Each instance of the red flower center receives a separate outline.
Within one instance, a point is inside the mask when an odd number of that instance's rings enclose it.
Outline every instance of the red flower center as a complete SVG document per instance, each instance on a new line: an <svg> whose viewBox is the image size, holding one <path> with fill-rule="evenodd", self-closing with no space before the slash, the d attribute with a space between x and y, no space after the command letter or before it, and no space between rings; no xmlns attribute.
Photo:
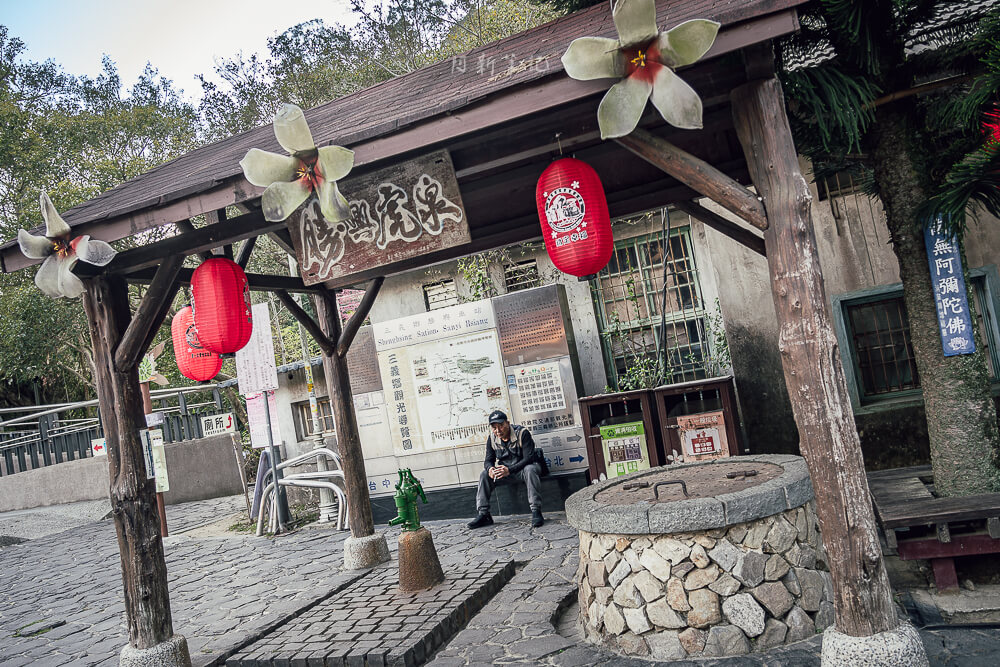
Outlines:
<svg viewBox="0 0 1000 667"><path fill-rule="evenodd" d="M658 39L653 39L647 44L622 50L626 63L626 77L637 77L648 82L652 82L655 76L663 65L660 61L660 54L658 46Z"/></svg>
<svg viewBox="0 0 1000 667"><path fill-rule="evenodd" d="M300 163L295 174L296 180L303 180L310 190L316 190L321 179L322 175L318 163L318 155L299 159Z"/></svg>

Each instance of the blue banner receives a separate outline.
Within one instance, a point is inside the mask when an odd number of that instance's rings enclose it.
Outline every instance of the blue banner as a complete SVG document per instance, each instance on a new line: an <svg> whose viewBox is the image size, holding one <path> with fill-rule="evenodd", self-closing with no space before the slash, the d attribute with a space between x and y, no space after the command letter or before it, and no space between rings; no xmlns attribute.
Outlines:
<svg viewBox="0 0 1000 667"><path fill-rule="evenodd" d="M975 353L975 347L971 316L968 305L966 285L957 240L943 231L940 221L928 226L925 230L925 241L929 264L932 285L934 292L944 356L952 356Z"/></svg>

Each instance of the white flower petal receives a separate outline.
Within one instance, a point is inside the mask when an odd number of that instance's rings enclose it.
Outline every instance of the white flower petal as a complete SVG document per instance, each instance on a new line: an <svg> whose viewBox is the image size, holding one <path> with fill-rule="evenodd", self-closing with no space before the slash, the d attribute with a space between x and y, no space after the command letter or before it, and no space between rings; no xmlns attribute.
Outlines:
<svg viewBox="0 0 1000 667"><path fill-rule="evenodd" d="M42 191L40 198L41 211L46 224L46 237L53 238L69 235L70 231L70 227L62 218L57 211L46 193Z"/></svg>
<svg viewBox="0 0 1000 667"><path fill-rule="evenodd" d="M668 31L660 34L658 44L664 63L676 67L688 65L697 61L710 49L714 42L721 24L714 21L702 19L693 19L680 24Z"/></svg>
<svg viewBox="0 0 1000 667"><path fill-rule="evenodd" d="M654 0L618 0L612 11L613 19L619 35L621 48L625 48L650 41L657 36L658 32L656 24L656 8Z"/></svg>
<svg viewBox="0 0 1000 667"><path fill-rule="evenodd" d="M266 220L274 222L285 220L309 197L310 189L302 180L288 182L276 182L271 184L262 195L262 208Z"/></svg>
<svg viewBox="0 0 1000 667"><path fill-rule="evenodd" d="M59 258L57 263L59 288L60 295L67 298L78 298L85 290L84 284L76 275L72 273L72 268L76 264L77 258L70 255L69 257Z"/></svg>
<svg viewBox="0 0 1000 667"><path fill-rule="evenodd" d="M321 182L317 190L317 194L321 211L325 220L330 223L334 223L346 220L351 217L351 211L347 200L340 192L335 181L328 180Z"/></svg>
<svg viewBox="0 0 1000 667"><path fill-rule="evenodd" d="M646 102L650 94L651 84L637 77L628 77L612 86L601 101L598 111L598 120L603 140L627 135L635 128L644 110Z"/></svg>
<svg viewBox="0 0 1000 667"><path fill-rule="evenodd" d="M265 187L275 182L282 181L291 181L294 177L300 161L293 157L252 148L239 163L247 180L252 184L259 187Z"/></svg>
<svg viewBox="0 0 1000 667"><path fill-rule="evenodd" d="M50 255L42 264L35 276L35 282L37 287L45 294L50 297L55 298L62 296L59 289L60 259L57 255Z"/></svg>
<svg viewBox="0 0 1000 667"><path fill-rule="evenodd" d="M343 178L347 176L353 167L354 163L354 152L346 148L339 146L326 146L318 149L318 162L323 179L335 181Z"/></svg>
<svg viewBox="0 0 1000 667"><path fill-rule="evenodd" d="M304 117L302 109L295 105L286 103L281 105L274 117L273 124L275 135L280 145L291 154L313 150L315 146L309 129Z"/></svg>
<svg viewBox="0 0 1000 667"><path fill-rule="evenodd" d="M573 40L561 60L568 76L577 80L587 80L624 76L624 59L620 52L618 41L610 39L597 37L584 37Z"/></svg>
<svg viewBox="0 0 1000 667"><path fill-rule="evenodd" d="M111 262L117 253L109 244L103 241L90 238L86 235L78 238L75 248L77 256L80 260L96 266L104 266Z"/></svg>
<svg viewBox="0 0 1000 667"><path fill-rule="evenodd" d="M54 250L53 242L43 236L35 236L22 229L18 231L18 240L21 251L25 256L31 259L44 259L50 255Z"/></svg>
<svg viewBox="0 0 1000 667"><path fill-rule="evenodd" d="M664 66L659 69L654 78L651 100L666 121L673 126L684 129L700 129L702 125L702 103L698 94L668 67Z"/></svg>

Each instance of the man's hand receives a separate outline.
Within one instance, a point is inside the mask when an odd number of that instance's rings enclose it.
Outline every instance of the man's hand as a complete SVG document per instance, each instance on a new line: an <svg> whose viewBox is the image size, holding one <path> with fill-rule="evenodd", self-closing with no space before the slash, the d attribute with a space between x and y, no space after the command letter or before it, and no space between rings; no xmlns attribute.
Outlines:
<svg viewBox="0 0 1000 667"><path fill-rule="evenodd" d="M509 468L503 465L498 465L500 466L495 466L490 469L490 474L494 481L497 481L504 478L509 476L510 474Z"/></svg>

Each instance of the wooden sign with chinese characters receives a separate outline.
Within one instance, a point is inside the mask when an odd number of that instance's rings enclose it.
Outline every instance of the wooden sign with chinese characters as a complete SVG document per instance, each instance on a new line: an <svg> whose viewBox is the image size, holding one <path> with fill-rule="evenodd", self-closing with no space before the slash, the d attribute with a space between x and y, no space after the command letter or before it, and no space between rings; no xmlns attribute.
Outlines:
<svg viewBox="0 0 1000 667"><path fill-rule="evenodd" d="M942 226L939 222L925 227L925 241L935 299L944 357L975 353L975 343L958 241L943 230Z"/></svg>
<svg viewBox="0 0 1000 667"><path fill-rule="evenodd" d="M447 151L440 151L337 184L350 204L352 218L331 225L321 215L318 201L314 195L289 217L288 225L303 281L310 285L395 263L439 250L469 243L471 239L468 224L450 155Z"/></svg>

